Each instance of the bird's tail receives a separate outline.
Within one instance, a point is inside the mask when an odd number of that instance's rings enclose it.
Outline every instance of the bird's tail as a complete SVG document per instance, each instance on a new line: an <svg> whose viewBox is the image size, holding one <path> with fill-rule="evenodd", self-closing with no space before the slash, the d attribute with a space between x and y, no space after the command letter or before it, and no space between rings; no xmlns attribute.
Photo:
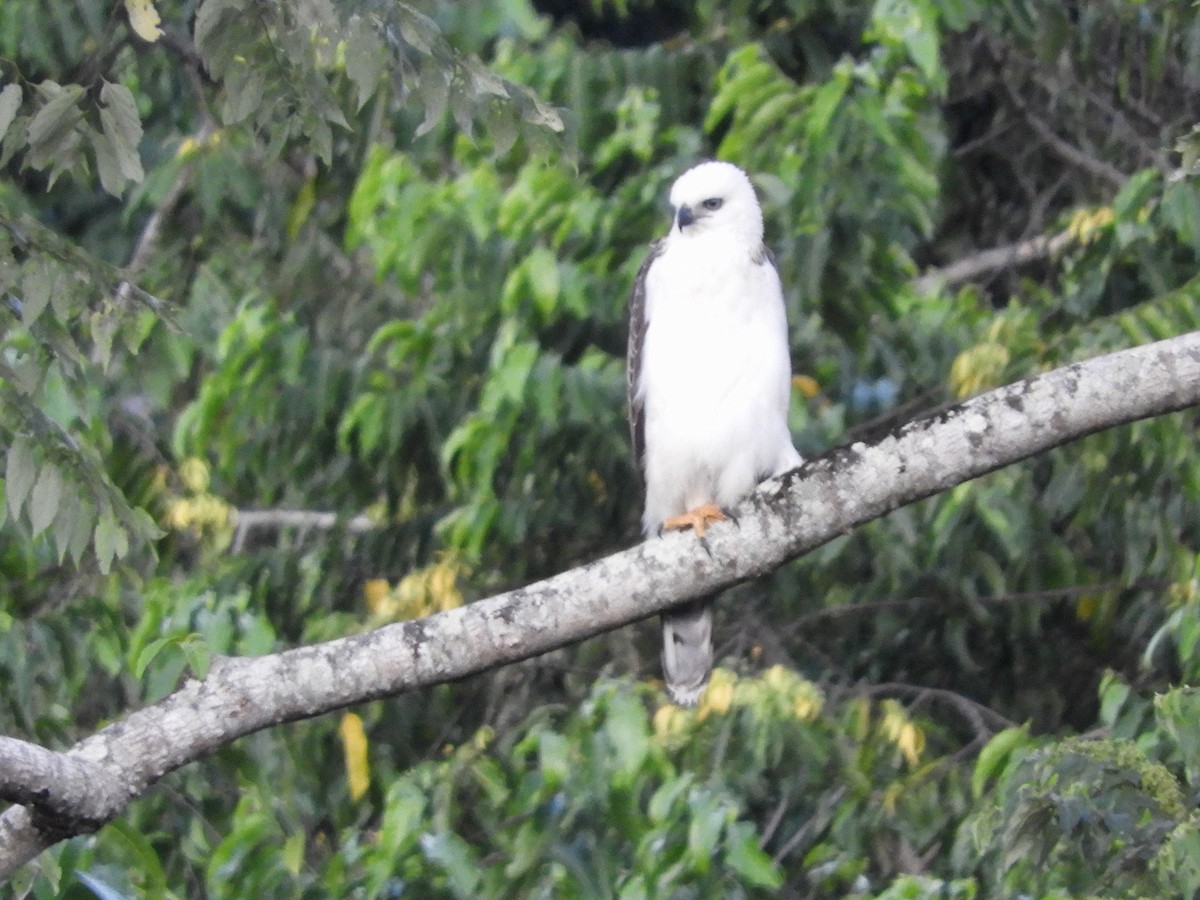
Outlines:
<svg viewBox="0 0 1200 900"><path fill-rule="evenodd" d="M673 702L682 707L691 707L696 705L708 682L713 665L712 632L712 597L708 597L679 606L665 613L661 617L663 642L662 663L668 694Z"/></svg>

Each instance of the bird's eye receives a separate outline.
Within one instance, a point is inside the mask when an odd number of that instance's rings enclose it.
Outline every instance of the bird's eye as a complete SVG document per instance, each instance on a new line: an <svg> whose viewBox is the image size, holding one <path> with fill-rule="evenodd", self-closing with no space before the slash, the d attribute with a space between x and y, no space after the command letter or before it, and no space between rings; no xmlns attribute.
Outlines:
<svg viewBox="0 0 1200 900"><path fill-rule="evenodd" d="M702 204L703 208L710 211L714 211L720 208L724 202L719 198L710 198L703 201Z"/></svg>

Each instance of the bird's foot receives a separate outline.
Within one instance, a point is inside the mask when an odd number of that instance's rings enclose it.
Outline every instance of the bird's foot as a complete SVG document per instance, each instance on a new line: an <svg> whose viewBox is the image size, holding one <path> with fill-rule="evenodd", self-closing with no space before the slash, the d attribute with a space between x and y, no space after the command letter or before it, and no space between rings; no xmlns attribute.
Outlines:
<svg viewBox="0 0 1200 900"><path fill-rule="evenodd" d="M708 503L688 511L681 515L669 518L663 521L660 531L669 530L680 530L691 528L702 541L705 537L707 526L714 522L729 520L730 516L716 504Z"/></svg>

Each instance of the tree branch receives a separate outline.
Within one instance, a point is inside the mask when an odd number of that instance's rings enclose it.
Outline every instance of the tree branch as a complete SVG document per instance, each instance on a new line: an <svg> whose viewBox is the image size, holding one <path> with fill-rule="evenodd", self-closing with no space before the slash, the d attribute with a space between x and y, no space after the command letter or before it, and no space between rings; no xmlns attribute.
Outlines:
<svg viewBox="0 0 1200 900"><path fill-rule="evenodd" d="M295 528L305 531L310 529L325 530L341 527L351 533L361 533L381 527L381 523L364 514L345 518L334 512L287 509L239 510L234 511L233 523L236 528L230 550L236 553L242 549L250 532L257 529L276 529Z"/></svg>
<svg viewBox="0 0 1200 900"><path fill-rule="evenodd" d="M424 619L389 625L371 632L257 658L217 657L204 681L190 680L163 701L132 713L62 753L42 757L48 766L61 765L71 775L77 761L103 770L83 799L57 786L45 768L32 773L17 761L28 744L0 742L3 796L15 800L36 797L41 805L15 806L0 814L0 879L66 835L109 820L164 775L252 731L444 682L534 656L646 617L681 602L757 577L865 522L979 476L1102 429L1200 404L1200 332L1071 365L1003 388L905 426L871 446L860 443L840 448L763 485L738 508L738 524L718 525L709 531L707 552L691 535L675 532L538 583ZM46 822L45 812L68 813Z"/></svg>
<svg viewBox="0 0 1200 900"><path fill-rule="evenodd" d="M928 270L915 280L914 285L917 291L923 293L931 291L940 285L954 287L991 273L1051 257L1073 243L1075 239L1067 229L1051 237L1038 236L1013 244L980 251L941 268Z"/></svg>

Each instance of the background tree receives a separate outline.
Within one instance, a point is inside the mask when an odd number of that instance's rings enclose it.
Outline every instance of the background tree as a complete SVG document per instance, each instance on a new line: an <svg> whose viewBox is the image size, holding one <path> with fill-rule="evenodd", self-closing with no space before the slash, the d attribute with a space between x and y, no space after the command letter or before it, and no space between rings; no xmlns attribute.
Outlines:
<svg viewBox="0 0 1200 900"><path fill-rule="evenodd" d="M0 322L0 429L7 447L0 552L0 733L63 747L124 711L161 698L216 654L260 654L418 616L572 567L636 540L637 491L622 422L624 301L672 178L701 156L720 155L755 173L787 291L796 376L792 429L806 455L884 432L921 411L1066 362L1196 329L1200 202L1194 181L1198 15L1190 5L892 0L873 2L335 4L204 0L195 4L46 0L0 8ZM17 892L207 895L552 894L663 896L688 886L701 893L894 896L1087 893L1195 894L1200 838L1185 801L1195 790L1198 460L1187 412L1102 434L894 513L723 599L717 620L725 666L696 714L660 706L654 628L632 628L486 676L249 737L174 775L97 836L60 845L24 871Z"/></svg>

